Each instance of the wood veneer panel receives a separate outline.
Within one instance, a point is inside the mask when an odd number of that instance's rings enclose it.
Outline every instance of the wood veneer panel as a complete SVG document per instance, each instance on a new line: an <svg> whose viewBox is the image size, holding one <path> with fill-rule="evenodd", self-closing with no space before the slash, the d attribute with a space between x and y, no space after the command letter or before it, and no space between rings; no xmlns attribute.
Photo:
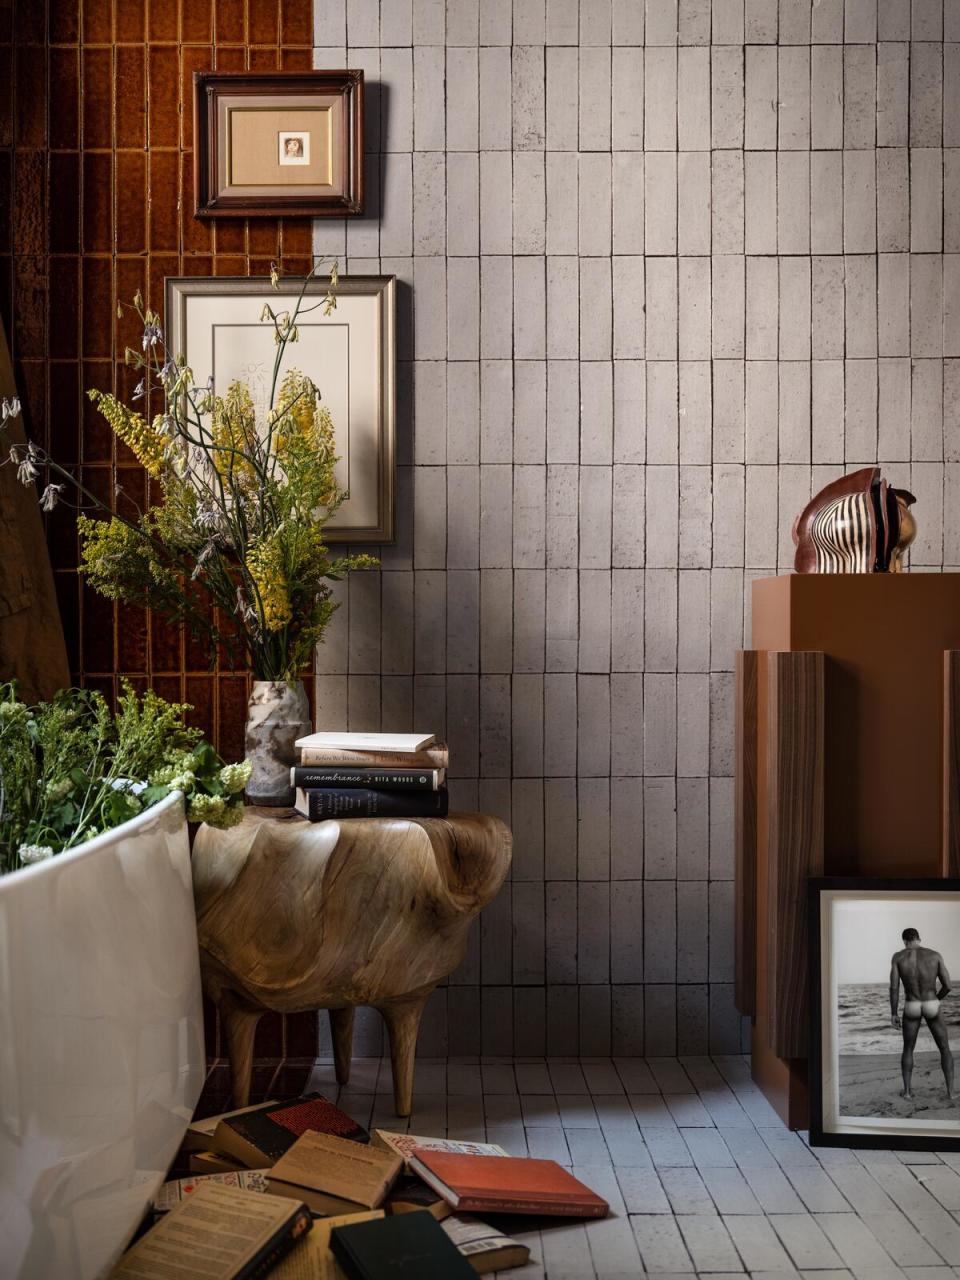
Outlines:
<svg viewBox="0 0 960 1280"><path fill-rule="evenodd" d="M942 874L949 876L960 876L960 650L946 650L943 655L943 782L942 789L943 857Z"/></svg>
<svg viewBox="0 0 960 1280"><path fill-rule="evenodd" d="M735 767L735 1006L742 1015L752 1016L756 1009L756 965L757 821L757 755L758 745L757 704L758 654L756 650L738 651L735 662L736 703Z"/></svg>
<svg viewBox="0 0 960 1280"><path fill-rule="evenodd" d="M768 981L767 986L767 1020L774 1052L781 1058L799 1058L807 1052L807 960L806 883L809 877L824 873L824 654L819 652L774 652L767 658L767 895L766 912Z"/></svg>

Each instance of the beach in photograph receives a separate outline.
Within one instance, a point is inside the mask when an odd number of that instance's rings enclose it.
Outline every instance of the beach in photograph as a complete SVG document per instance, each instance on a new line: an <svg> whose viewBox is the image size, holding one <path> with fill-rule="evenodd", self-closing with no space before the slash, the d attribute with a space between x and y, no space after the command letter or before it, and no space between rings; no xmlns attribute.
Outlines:
<svg viewBox="0 0 960 1280"><path fill-rule="evenodd" d="M838 1000L837 1019L839 1054L881 1054L896 1053L898 1060L902 1049L902 1032L892 1026L889 999L889 988L887 984L865 984L843 983L837 987ZM960 997L951 993L941 1004L940 1017L947 1030L955 1054L960 1053ZM924 1023L920 1031L916 1049L918 1054L934 1046L929 1030ZM903 994L901 989L899 1008L901 1016L903 1008Z"/></svg>
<svg viewBox="0 0 960 1280"><path fill-rule="evenodd" d="M902 1087L900 1060L903 1045L902 1032L891 1025L888 985L884 984L839 984L838 990L839 1110L841 1115L852 1116L918 1118L949 1115L960 1121L960 1105L946 1099L939 1054L926 1023L921 1027L915 1050L911 1101L898 1096ZM951 997L942 1002L940 1016L948 1032L955 1058L957 1082L960 1086L960 1000ZM902 1016L903 1002L902 993L898 1011Z"/></svg>
<svg viewBox="0 0 960 1280"><path fill-rule="evenodd" d="M900 1053L841 1055L839 1061L839 1115L878 1118L930 1119L947 1117L960 1121L960 1104L946 1100L939 1054L935 1051L915 1052L911 1100L901 1098ZM960 1082L960 1061L957 1061L957 1078Z"/></svg>

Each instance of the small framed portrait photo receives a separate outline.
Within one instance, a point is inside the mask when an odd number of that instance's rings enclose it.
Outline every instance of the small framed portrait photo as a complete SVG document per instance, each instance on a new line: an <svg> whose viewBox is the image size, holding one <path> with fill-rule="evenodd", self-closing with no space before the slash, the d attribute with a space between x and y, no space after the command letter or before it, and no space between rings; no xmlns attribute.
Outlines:
<svg viewBox="0 0 960 1280"><path fill-rule="evenodd" d="M811 1033L810 1041L811 1145L929 1150L960 1150L960 879L816 879L810 883Z"/></svg>
<svg viewBox="0 0 960 1280"><path fill-rule="evenodd" d="M278 135L278 163L282 166L293 165L310 166L310 133L305 131L294 132L279 130Z"/></svg>
<svg viewBox="0 0 960 1280"><path fill-rule="evenodd" d="M358 216L363 214L363 121L364 81L362 69L291 72L194 72L194 183L196 217Z"/></svg>

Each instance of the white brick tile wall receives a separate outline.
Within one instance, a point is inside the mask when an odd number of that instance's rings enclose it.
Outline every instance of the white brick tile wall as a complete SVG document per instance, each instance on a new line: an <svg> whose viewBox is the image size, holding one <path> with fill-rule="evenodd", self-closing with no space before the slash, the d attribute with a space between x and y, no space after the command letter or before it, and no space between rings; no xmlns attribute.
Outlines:
<svg viewBox="0 0 960 1280"><path fill-rule="evenodd" d="M430 1043L485 1054L738 1052L742 1033L731 998L733 651L743 643L749 579L792 566L791 522L815 485L872 460L919 496L915 568L960 564L960 9L930 0L600 0L316 0L315 64L363 66L371 83L366 143L371 217L317 224L315 251L338 254L346 271L396 272L400 280L398 543L382 549L383 573L351 581L318 658L317 696L324 720L353 727L434 728L449 735L453 801L504 814L516 835L512 880L474 933L453 1003L434 1012Z"/></svg>

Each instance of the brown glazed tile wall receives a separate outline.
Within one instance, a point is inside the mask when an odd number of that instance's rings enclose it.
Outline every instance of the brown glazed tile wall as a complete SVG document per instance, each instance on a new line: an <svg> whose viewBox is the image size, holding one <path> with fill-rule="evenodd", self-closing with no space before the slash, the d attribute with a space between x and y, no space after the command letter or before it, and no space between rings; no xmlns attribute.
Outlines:
<svg viewBox="0 0 960 1280"><path fill-rule="evenodd" d="M9 334L27 430L64 462L78 466L87 487L131 512L153 500L144 472L124 447L118 447L83 393L91 387L127 392L134 383L122 362L124 348L137 342L136 328L115 318L117 298L129 301L139 287L151 309L163 311L164 277L172 275L266 275L273 258L289 273L309 268L312 229L309 220L198 222L192 215L192 75L195 70L311 67L312 0L0 0L0 313ZM112 694L122 676L194 705L193 718L229 758L241 755L248 676L218 662L213 669L179 631L137 609L114 606L83 586L77 577L77 534L71 513L61 509L48 518L47 530L74 679ZM274 1058L315 1044L316 1020L264 1019L257 1052Z"/></svg>

